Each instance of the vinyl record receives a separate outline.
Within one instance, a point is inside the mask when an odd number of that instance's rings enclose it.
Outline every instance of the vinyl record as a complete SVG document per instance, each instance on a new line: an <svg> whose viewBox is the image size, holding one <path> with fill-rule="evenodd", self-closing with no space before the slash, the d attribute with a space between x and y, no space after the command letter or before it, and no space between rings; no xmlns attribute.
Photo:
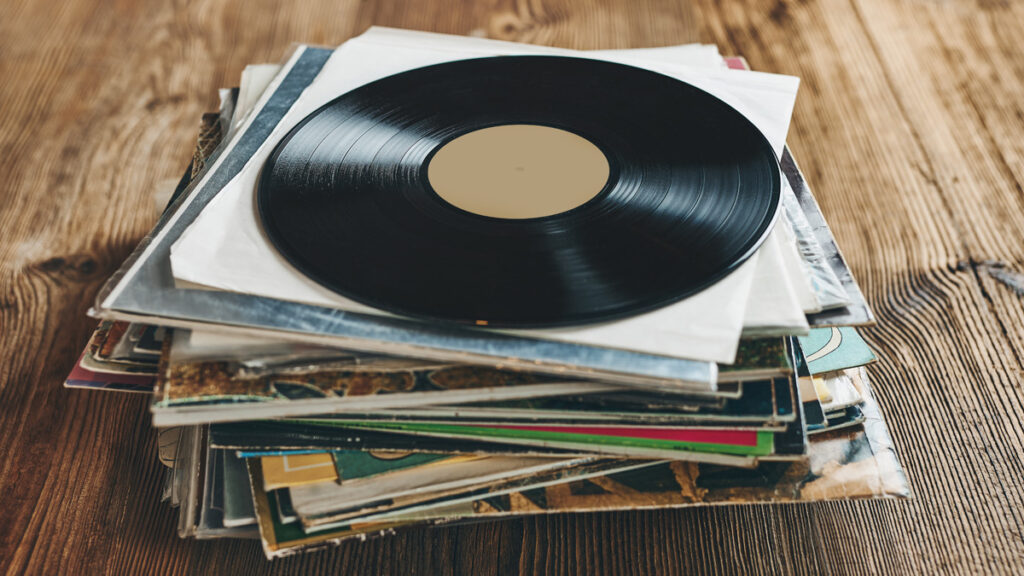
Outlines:
<svg viewBox="0 0 1024 576"><path fill-rule="evenodd" d="M356 88L310 114L278 144L261 171L256 197L265 232L279 251L301 272L347 298L388 312L417 318L499 327L549 327L604 321L651 310L694 294L734 270L756 250L774 223L780 200L780 172L771 145L747 119L722 101L684 82L643 69L591 59L544 56L510 56L457 61L408 71Z"/></svg>

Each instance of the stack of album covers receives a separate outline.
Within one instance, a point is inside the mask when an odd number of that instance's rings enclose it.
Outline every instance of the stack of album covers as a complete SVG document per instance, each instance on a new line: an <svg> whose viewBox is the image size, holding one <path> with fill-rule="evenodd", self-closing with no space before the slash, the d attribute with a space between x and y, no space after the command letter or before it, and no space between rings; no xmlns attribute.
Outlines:
<svg viewBox="0 0 1024 576"><path fill-rule="evenodd" d="M178 509L182 537L259 539L270 558L360 538L432 526L536 514L855 498L898 498L910 495L864 367L877 360L857 330L875 320L785 142L798 87L797 78L756 72L708 45L584 52L374 27L335 49L297 45L283 64L248 66L236 88L222 90L220 112L204 116L194 157L155 227L99 294L92 314L101 321L65 386L149 394L166 479L164 497Z"/></svg>

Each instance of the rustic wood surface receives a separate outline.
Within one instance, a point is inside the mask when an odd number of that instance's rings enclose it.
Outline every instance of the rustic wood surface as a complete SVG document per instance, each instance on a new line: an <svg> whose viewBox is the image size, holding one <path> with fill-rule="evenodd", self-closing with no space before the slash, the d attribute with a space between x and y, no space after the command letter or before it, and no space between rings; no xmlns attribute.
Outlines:
<svg viewBox="0 0 1024 576"><path fill-rule="evenodd" d="M0 15L0 567L9 574L166 573L468 573L1020 573L1024 568L1024 363L1024 4L1005 0L756 0L720 2L713 0L349 0L168 2L137 0L1 0ZM175 512L159 501L160 471L144 397L66 390L60 386L95 324L84 315L97 289L155 221L153 191L176 179L191 156L198 117L215 105L216 88L235 84L244 64L279 60L291 42L337 44L374 23L579 48L626 48L703 41L747 57L755 69L799 75L803 82L789 141L880 321L866 333L882 360L869 370L916 498L910 501L843 502L809 505L719 507L678 511L560 516L428 530L269 563L254 542L181 542L175 535Z"/></svg>

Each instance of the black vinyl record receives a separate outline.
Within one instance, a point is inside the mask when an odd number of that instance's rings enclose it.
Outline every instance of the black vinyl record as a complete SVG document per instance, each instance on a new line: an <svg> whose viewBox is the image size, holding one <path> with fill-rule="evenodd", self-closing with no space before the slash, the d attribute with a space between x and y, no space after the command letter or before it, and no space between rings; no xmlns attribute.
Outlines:
<svg viewBox="0 0 1024 576"><path fill-rule="evenodd" d="M425 319L501 327L552 327L603 321L651 310L694 294L734 270L760 246L778 213L781 183L777 160L767 140L744 116L718 99L682 81L639 68L583 58L544 56L510 56L457 61L408 71L367 84L345 94L309 115L278 144L261 171L257 192L258 208L267 236L290 263L317 282L350 299L391 313ZM548 126L582 137L604 155L608 178L591 199L566 211L538 217L495 217L467 211L446 201L435 191L427 170L438 150L459 137L491 126Z"/></svg>

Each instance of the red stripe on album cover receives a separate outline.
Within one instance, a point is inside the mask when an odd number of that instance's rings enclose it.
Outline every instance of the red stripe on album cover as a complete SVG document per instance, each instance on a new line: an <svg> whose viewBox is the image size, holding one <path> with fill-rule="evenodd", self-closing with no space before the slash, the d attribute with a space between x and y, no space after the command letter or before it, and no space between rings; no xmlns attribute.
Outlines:
<svg viewBox="0 0 1024 576"><path fill-rule="evenodd" d="M720 444L744 446L757 446L757 432L744 430L717 430L617 427L548 426L522 425L490 425L489 428L529 431L627 437L682 442Z"/></svg>
<svg viewBox="0 0 1024 576"><path fill-rule="evenodd" d="M66 380L83 381L97 383L129 385L151 385L155 384L156 378L155 376L140 374L100 373L85 368L80 365L81 359L75 364Z"/></svg>
<svg viewBox="0 0 1024 576"><path fill-rule="evenodd" d="M739 57L727 57L723 59L729 69L740 70L749 70L743 58Z"/></svg>

